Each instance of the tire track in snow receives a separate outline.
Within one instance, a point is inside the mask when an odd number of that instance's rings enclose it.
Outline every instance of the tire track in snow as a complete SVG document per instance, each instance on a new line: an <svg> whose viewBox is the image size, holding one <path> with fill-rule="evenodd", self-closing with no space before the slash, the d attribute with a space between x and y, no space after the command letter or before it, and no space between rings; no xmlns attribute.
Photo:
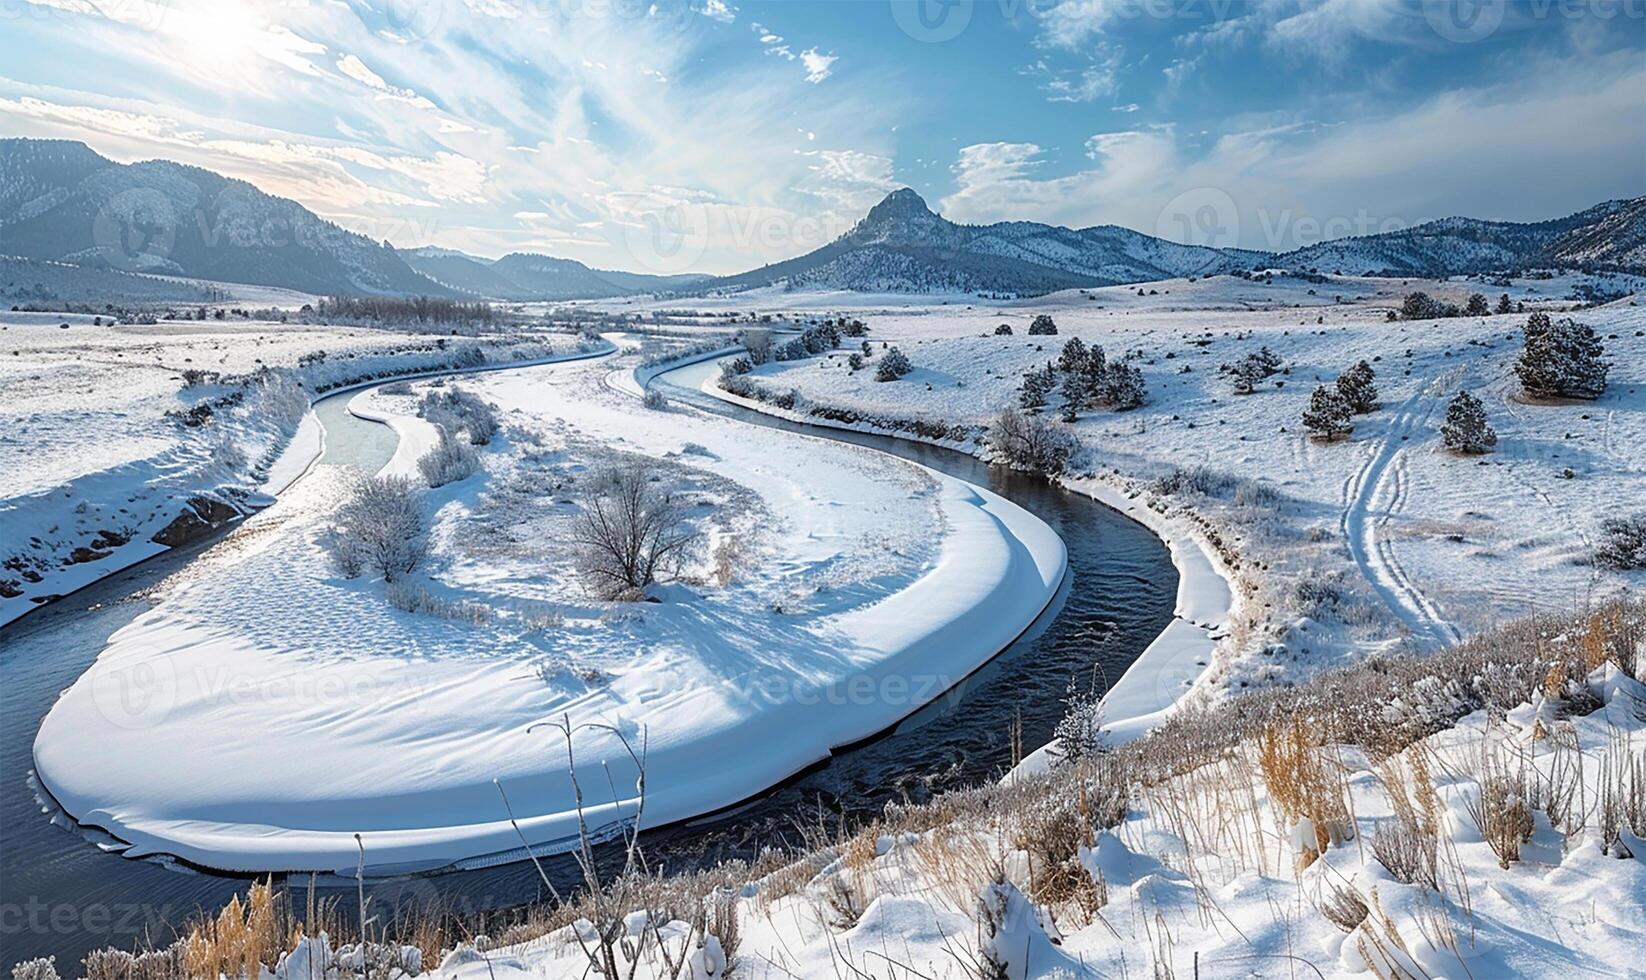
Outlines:
<svg viewBox="0 0 1646 980"><path fill-rule="evenodd" d="M1437 403L1436 392L1444 389L1444 377L1420 383L1418 390L1398 407L1380 442L1345 484L1346 505L1340 525L1356 567L1387 606L1417 637L1433 647L1461 640L1462 632L1442 615L1432 600L1412 580L1396 558L1392 541L1380 533L1405 506L1409 476L1405 460L1406 442L1431 415Z"/></svg>

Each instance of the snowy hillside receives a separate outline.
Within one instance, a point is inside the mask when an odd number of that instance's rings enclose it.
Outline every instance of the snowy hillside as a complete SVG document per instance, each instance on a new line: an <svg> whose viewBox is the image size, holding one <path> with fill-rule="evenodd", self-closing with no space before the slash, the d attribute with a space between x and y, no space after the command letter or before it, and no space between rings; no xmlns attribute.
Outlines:
<svg viewBox="0 0 1646 980"><path fill-rule="evenodd" d="M439 293L445 290L412 269L396 251L322 219L295 202L267 195L249 184L201 169L158 160L121 166L98 155L82 144L22 139L0 140L0 240L6 253L28 258L64 261L128 271L164 273L218 281L289 288L312 293Z"/></svg>
<svg viewBox="0 0 1646 980"><path fill-rule="evenodd" d="M1532 223L1501 222L1452 217L1393 232L1334 240L1275 256L1274 264L1293 269L1316 269L1321 272L1351 275L1415 276L1428 278L1539 267L1601 267L1636 272L1646 271L1646 197L1625 201L1611 201L1561 219Z"/></svg>

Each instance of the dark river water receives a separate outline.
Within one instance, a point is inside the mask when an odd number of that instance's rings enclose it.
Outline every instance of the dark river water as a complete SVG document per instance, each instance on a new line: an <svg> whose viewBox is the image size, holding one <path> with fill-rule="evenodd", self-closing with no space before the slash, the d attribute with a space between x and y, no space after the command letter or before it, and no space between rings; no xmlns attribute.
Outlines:
<svg viewBox="0 0 1646 980"><path fill-rule="evenodd" d="M775 419L710 400L694 391L713 363L674 371L656 381L674 397L757 426L803 431L882 450L991 489L1028 509L1056 529L1068 547L1070 573L1057 599L1022 637L955 689L882 735L842 752L779 787L723 813L642 834L648 859L674 871L797 841L799 825L871 818L890 800L923 800L935 793L996 778L1012 764L1012 730L1020 725L1025 751L1049 741L1064 711L1067 687L1116 679L1170 621L1178 581L1167 550L1148 530L1090 499L981 462L959 452L896 439L812 427ZM54 953L65 976L91 948L169 941L180 923L199 909L214 910L248 886L244 879L195 872L119 856L41 805L31 781L32 745L40 721L59 693L91 665L109 635L148 609L145 590L191 560L204 544L158 557L0 628L0 965ZM376 909L433 901L463 911L505 908L543 899L541 882L529 861L488 868L369 883ZM344 409L353 391L321 401L316 408L327 430L325 462L377 469L394 453L395 439L388 427L352 418ZM543 861L558 888L571 885L579 876L568 857ZM321 897L348 895L351 908L353 881L321 882ZM300 909L305 901L307 877L288 883Z"/></svg>

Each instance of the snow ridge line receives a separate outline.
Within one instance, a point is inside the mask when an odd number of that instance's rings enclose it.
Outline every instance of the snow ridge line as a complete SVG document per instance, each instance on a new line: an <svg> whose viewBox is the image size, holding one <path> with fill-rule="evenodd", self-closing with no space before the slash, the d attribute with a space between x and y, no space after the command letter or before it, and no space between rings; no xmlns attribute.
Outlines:
<svg viewBox="0 0 1646 980"><path fill-rule="evenodd" d="M1407 482L1406 443L1431 416L1447 377L1443 376L1420 383L1418 390L1398 407L1379 444L1356 473L1345 483L1344 498L1347 504L1339 525L1358 570L1388 607L1414 634L1436 649L1461 639L1461 631L1443 616L1430 597L1417 587L1397 560L1391 539L1377 532L1405 507Z"/></svg>

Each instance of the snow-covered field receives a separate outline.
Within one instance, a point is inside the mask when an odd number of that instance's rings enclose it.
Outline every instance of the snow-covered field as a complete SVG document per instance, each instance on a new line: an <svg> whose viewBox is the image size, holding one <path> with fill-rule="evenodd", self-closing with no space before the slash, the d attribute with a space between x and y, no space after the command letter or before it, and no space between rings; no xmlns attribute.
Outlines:
<svg viewBox="0 0 1646 980"><path fill-rule="evenodd" d="M0 624L17 618L45 597L65 593L181 541L200 528L259 506L317 453L319 443L303 438L307 458L280 458L299 431L312 396L361 379L469 363L476 354L492 363L535 359L578 348L579 337L535 332L476 339L361 328L256 322L208 321L116 326L89 315L0 313L0 588Z"/></svg>
<svg viewBox="0 0 1646 980"><path fill-rule="evenodd" d="M1513 372L1526 313L1388 323L1385 312L1417 288L1460 302L1476 289L1555 312L1582 277L1569 276L1493 288L1480 283L1351 279L1250 281L1227 277L1065 293L1021 305L911 305L866 315L876 357L885 343L900 347L917 369L899 382L876 382L872 357L856 374L846 368L850 345L833 355L760 367L752 377L769 391L798 393L801 415L816 405L850 409L863 417L982 426L1017 399L1023 372L1054 359L1070 336L1104 347L1110 360L1129 355L1145 374L1150 401L1137 411L1084 411L1072 428L1084 447L1065 483L1078 489L1116 488L1140 503L1198 524L1233 570L1242 610L1206 682L1224 692L1292 680L1351 655L1403 645L1431 648L1533 610L1568 610L1643 583L1640 573L1603 572L1588 562L1602 518L1640 509L1646 494L1646 315L1632 298L1571 314L1596 329L1612 363L1609 389L1595 402L1535 405L1522 399ZM1299 419L1311 391L1363 358L1375 369L1381 408L1357 419L1349 439L1323 444L1306 437ZM1479 395L1500 438L1495 454L1459 458L1441 448L1438 432L1447 401L1461 389ZM1287 369L1242 397L1218 368L1266 345L1280 356ZM1027 336L1028 320L1043 312L1055 317L1058 336ZM1012 336L992 335L1001 322L1013 326Z"/></svg>
<svg viewBox="0 0 1646 980"><path fill-rule="evenodd" d="M402 612L385 601L385 586L341 578L319 541L347 482L341 471L323 465L165 587L157 607L114 636L94 667L63 695L43 724L34 750L39 777L69 812L132 843L131 855L162 852L225 869L352 869L359 835L373 870L426 867L518 850L521 837L551 849L575 844L578 818L560 721L570 725L583 784L587 820L606 829L636 816L636 770L624 742L646 755L645 825L655 826L732 804L823 758L830 748L867 737L940 695L1016 637L1051 600L1065 572L1062 542L1039 520L989 492L862 448L761 430L681 407L647 408L609 373L632 370L633 359L506 371L463 379L460 386L495 404L505 430L482 455L486 472L428 492L434 553L414 583L456 615ZM657 604L593 601L574 572L568 534L583 484L608 464L636 460L686 499L705 544L684 578L656 592ZM402 448L434 445L434 427L413 417L415 397L443 380L356 395L351 410L397 419ZM415 452L400 451L387 470L414 471Z"/></svg>

